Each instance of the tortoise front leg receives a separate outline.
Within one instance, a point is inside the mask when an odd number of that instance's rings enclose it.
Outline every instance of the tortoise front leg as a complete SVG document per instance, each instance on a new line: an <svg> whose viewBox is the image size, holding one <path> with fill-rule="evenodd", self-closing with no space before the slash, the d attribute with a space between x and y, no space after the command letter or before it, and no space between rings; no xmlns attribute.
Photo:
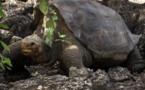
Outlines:
<svg viewBox="0 0 145 90"><path fill-rule="evenodd" d="M128 58L127 65L129 69L133 72L140 72L144 70L145 68L145 60L143 60L143 59L138 48L136 46L134 49L130 54Z"/></svg>
<svg viewBox="0 0 145 90"><path fill-rule="evenodd" d="M63 70L65 67L65 71L68 73L70 67L75 67L79 69L79 68L83 68L84 67L83 62L82 54L79 47L76 45L71 45L64 47L64 48L62 52L62 58L61 62L63 66Z"/></svg>
<svg viewBox="0 0 145 90"><path fill-rule="evenodd" d="M81 69L82 71L87 73L87 70L85 66L90 66L92 63L91 57L90 55L81 43L77 40L72 32L69 32L71 31L67 28L65 23L61 21L64 21L60 19L58 23L57 31L55 31L61 33L65 34L66 37L62 40L61 44L61 48L62 47L60 51L61 51L60 56L60 67L61 67L63 71L65 71L66 74L70 74L69 75L69 76L73 76L75 75L70 75L71 73L75 73L77 77L78 76L79 76L83 73L79 72ZM73 67L75 68L72 68ZM78 71L78 74L77 72Z"/></svg>
<svg viewBox="0 0 145 90"><path fill-rule="evenodd" d="M62 55L62 59L61 63L63 63L62 67L63 66L64 66L63 70L67 71L66 72L67 75L68 73L69 77L82 77L80 78L86 79L89 75L88 69L86 68L84 64L84 58L85 60L84 56L85 58L84 54L86 53L82 51L84 50L80 50L83 48L76 46L78 45L71 45L65 48L64 49Z"/></svg>

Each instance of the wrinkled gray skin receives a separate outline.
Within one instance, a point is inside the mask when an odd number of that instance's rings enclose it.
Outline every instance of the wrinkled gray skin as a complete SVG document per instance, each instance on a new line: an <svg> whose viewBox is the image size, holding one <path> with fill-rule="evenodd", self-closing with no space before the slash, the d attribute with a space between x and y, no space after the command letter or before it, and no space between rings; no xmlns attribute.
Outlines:
<svg viewBox="0 0 145 90"><path fill-rule="evenodd" d="M60 27L58 29L59 32L64 32L67 36L67 40L72 43L63 43L62 48L61 63L64 64L65 69L69 69L72 66L80 68L93 66L94 67L105 67L117 65L121 65L121 64L125 63L131 71L142 71L145 67L145 62L142 58L138 49L136 46L140 36L133 35L129 30L120 15L113 10L92 0L52 0L52 4L57 10L63 19L59 23ZM64 20L64 24L62 24L63 21Z"/></svg>

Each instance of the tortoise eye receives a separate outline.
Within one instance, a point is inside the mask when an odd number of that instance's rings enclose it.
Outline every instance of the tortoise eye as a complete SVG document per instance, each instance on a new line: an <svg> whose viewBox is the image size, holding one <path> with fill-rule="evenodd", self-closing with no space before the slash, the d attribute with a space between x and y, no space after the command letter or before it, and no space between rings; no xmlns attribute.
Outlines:
<svg viewBox="0 0 145 90"><path fill-rule="evenodd" d="M33 42L30 43L31 47L32 46L36 44Z"/></svg>

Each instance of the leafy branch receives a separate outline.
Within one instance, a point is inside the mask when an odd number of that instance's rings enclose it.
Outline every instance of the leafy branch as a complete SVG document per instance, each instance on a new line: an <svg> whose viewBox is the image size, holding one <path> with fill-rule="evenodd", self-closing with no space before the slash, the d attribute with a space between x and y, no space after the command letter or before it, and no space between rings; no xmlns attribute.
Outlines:
<svg viewBox="0 0 145 90"><path fill-rule="evenodd" d="M44 35L44 39L45 43L49 45L51 48L52 44L54 37L54 31L56 28L57 15L55 11L55 10L52 9L49 5L48 0L39 0L39 8L41 12L42 12L44 16L43 21Z"/></svg>
<svg viewBox="0 0 145 90"><path fill-rule="evenodd" d="M7 57L3 56L0 52L0 71L2 71L6 69L10 69L8 70L12 69L9 67L12 67L11 60ZM10 52L10 50L8 46L2 41L0 39L0 44L1 48L5 49L6 51ZM0 3L0 18L2 18L6 16L2 8L1 1ZM8 29L8 26L4 24L0 24L0 29Z"/></svg>
<svg viewBox="0 0 145 90"><path fill-rule="evenodd" d="M7 57L3 56L0 52L0 71L2 71L6 69L9 69L10 70L12 66L11 60ZM6 51L10 53L10 49L9 46L7 46L4 42L0 41L0 46L2 46Z"/></svg>
<svg viewBox="0 0 145 90"><path fill-rule="evenodd" d="M49 45L51 48L54 38L54 32L56 28L57 24L56 26L57 19L58 21L58 16L55 10L50 6L49 5L48 0L39 0L39 8L41 12L42 12L44 16L43 21L44 35L44 39L45 43ZM59 32L57 33L59 37L59 39L54 40L56 41L67 42L68 44L68 40L66 40L66 35L62 33Z"/></svg>

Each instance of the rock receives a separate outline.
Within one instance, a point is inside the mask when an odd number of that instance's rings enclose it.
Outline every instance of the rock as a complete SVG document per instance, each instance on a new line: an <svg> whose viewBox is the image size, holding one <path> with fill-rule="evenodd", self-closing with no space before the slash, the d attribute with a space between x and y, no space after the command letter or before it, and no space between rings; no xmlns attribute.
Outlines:
<svg viewBox="0 0 145 90"><path fill-rule="evenodd" d="M34 80L30 79L32 80L22 81L20 83L20 81L12 83L13 87L12 87L8 90L39 90L37 89L46 90L91 90L91 81L84 81L72 79L68 79L64 76L60 76L56 77L58 76L56 75L52 76L48 76L50 77L45 76L41 76L41 79L40 76L38 76L39 78L34 78ZM38 79L39 79L40 79L39 81Z"/></svg>
<svg viewBox="0 0 145 90"><path fill-rule="evenodd" d="M69 72L69 77L79 77L83 79L83 80L87 78L88 77L90 73L88 72L87 68L83 68L79 69L75 67L70 67Z"/></svg>
<svg viewBox="0 0 145 90"><path fill-rule="evenodd" d="M20 1L16 0L12 0L15 2L13 4L9 4L12 3L8 0L5 1L7 2L2 3L2 6L4 10L6 15L9 16L11 16L19 14L29 14L27 13L31 14L30 13L32 14L33 10L33 5L32 7L33 3L27 3Z"/></svg>
<svg viewBox="0 0 145 90"><path fill-rule="evenodd" d="M11 44L20 40L22 40L22 38L17 36L12 36L11 41L10 39L10 44Z"/></svg>
<svg viewBox="0 0 145 90"><path fill-rule="evenodd" d="M130 0L128 1L134 3L139 4L144 4L145 2L144 0Z"/></svg>
<svg viewBox="0 0 145 90"><path fill-rule="evenodd" d="M110 80L108 74L104 71L99 69L99 70L96 71L93 75L92 81L93 83L93 90L108 90L108 89L111 85Z"/></svg>
<svg viewBox="0 0 145 90"><path fill-rule="evenodd" d="M141 72L141 78L144 84L145 84L145 70L142 74Z"/></svg>
<svg viewBox="0 0 145 90"><path fill-rule="evenodd" d="M116 89L114 90L144 90L145 88L144 84L141 77L140 78L140 74L136 73L132 74L130 79L128 79L121 81L112 81L112 87ZM125 77L127 75L126 73ZM124 71L123 74L125 71L124 69ZM119 67L118 66L118 68L119 68ZM127 72L127 71L126 70L126 72ZM121 77L122 77L122 76L121 75Z"/></svg>
<svg viewBox="0 0 145 90"><path fill-rule="evenodd" d="M145 89L144 82L143 84L142 79L139 74L137 75L135 75L133 76L134 80L127 80L120 82L113 82L112 84L115 89L116 90L144 90Z"/></svg>
<svg viewBox="0 0 145 90"><path fill-rule="evenodd" d="M13 33L7 30L1 29L0 30L0 40L4 41L5 43L9 44L10 41L13 35Z"/></svg>
<svg viewBox="0 0 145 90"><path fill-rule="evenodd" d="M42 73L39 72L41 69L42 71L42 67L38 68L40 67L35 66L33 67L29 67L33 69L35 67L37 68L35 70L37 71L38 70L38 74L38 75L30 77L32 78L27 79L14 82L9 83L10 87L11 86L9 90L39 90L37 89L42 90L92 90L92 82L90 78L89 80L89 77L84 80L85 79L81 79L81 77L67 77L62 75L56 74L52 76L50 76L47 74L46 73L48 72Z"/></svg>
<svg viewBox="0 0 145 90"><path fill-rule="evenodd" d="M8 90L8 86L6 84L0 83L0 90Z"/></svg>
<svg viewBox="0 0 145 90"><path fill-rule="evenodd" d="M20 15L19 14L15 15L6 17L1 20L0 21L1 24L5 24L10 28L8 30L14 34L16 36L23 37L23 38L27 36L32 34L34 30L32 29L32 25L31 27L33 21L31 17L27 15Z"/></svg>
<svg viewBox="0 0 145 90"><path fill-rule="evenodd" d="M67 77L63 75L55 74L53 76L45 74L48 72L42 73L39 73L40 70L44 70L44 68L36 66L33 67L29 67L33 69L35 68L35 73L38 69L38 75L34 76L31 77L31 78L14 82L11 82L7 85L6 86L10 90L144 90L145 88L144 83L142 81L143 78L140 77L140 74L139 74L135 76L134 74L134 80L128 79L130 80L119 81L113 82L115 81L111 81L108 75L105 71L101 70L100 69L95 72L91 73L91 75L85 79L81 79L81 77ZM5 84L1 85L4 86L3 88L5 87ZM50 70L47 71L49 72ZM143 72L142 74L144 74Z"/></svg>
<svg viewBox="0 0 145 90"><path fill-rule="evenodd" d="M116 67L114 68L110 68L108 72L108 74L111 80L114 81L118 81L116 82L120 81L123 81L128 80L132 78L132 76L130 72L127 68L120 67Z"/></svg>

